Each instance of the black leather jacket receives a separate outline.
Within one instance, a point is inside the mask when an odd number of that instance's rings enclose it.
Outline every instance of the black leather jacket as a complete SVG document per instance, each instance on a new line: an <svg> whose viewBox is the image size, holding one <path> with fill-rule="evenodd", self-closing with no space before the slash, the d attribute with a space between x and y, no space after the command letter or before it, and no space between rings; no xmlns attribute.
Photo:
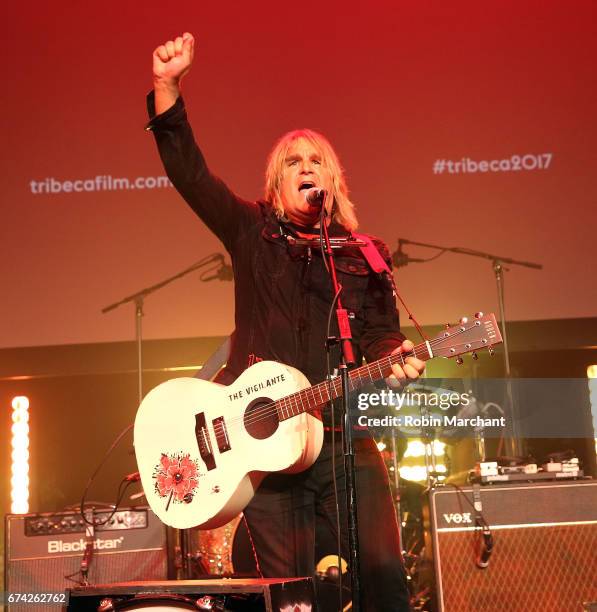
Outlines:
<svg viewBox="0 0 597 612"><path fill-rule="evenodd" d="M256 360L275 360L299 368L313 384L324 380L327 372L325 349L328 314L333 295L331 282L318 251L289 245L286 236L293 233L293 227L276 218L268 203L243 201L210 172L194 139L181 97L166 113L154 117L153 96L149 94L148 108L151 119L148 127L155 135L160 155L169 178L193 210L220 239L231 256L235 281L235 325L227 367L217 378L227 385ZM343 305L349 312L357 362L364 356L368 361L385 356L400 344L404 337L401 333L391 282L385 276L373 273L358 248L337 251L336 261ZM387 247L379 240L373 239L382 256L391 264ZM330 235L346 235L346 230L333 222L330 226ZM339 348L332 349L331 368L338 367ZM332 317L331 335L337 335L336 317Z"/></svg>

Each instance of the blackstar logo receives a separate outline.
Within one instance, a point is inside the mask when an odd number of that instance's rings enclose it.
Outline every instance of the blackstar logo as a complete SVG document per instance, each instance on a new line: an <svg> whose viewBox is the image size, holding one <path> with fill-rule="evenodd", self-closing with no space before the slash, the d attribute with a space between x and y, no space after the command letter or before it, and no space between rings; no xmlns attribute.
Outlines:
<svg viewBox="0 0 597 612"><path fill-rule="evenodd" d="M445 520L448 524L457 524L472 523L471 513L444 513L443 516Z"/></svg>
<svg viewBox="0 0 597 612"><path fill-rule="evenodd" d="M84 538L82 538L77 541L52 540L48 541L48 553L81 552L85 550L86 542ZM110 539L95 538L93 545L94 550L118 549L122 544L124 539L122 536L118 538Z"/></svg>

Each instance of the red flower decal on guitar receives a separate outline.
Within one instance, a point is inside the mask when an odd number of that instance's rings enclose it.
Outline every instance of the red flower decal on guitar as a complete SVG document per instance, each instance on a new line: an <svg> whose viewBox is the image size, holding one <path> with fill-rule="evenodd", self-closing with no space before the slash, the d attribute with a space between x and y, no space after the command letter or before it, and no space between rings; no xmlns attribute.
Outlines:
<svg viewBox="0 0 597 612"><path fill-rule="evenodd" d="M162 497L170 496L170 499L175 502L191 502L196 488L198 484L198 469L197 462L191 459L189 454L167 455L163 453L154 474L156 492Z"/></svg>

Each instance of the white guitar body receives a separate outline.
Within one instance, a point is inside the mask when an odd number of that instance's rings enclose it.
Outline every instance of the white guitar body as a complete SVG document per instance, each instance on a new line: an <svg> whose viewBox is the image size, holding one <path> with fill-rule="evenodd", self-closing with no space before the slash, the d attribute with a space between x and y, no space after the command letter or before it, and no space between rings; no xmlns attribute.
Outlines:
<svg viewBox="0 0 597 612"><path fill-rule="evenodd" d="M146 396L138 410L135 423L134 440L138 466L144 491L152 510L166 524L182 530L193 527L212 528L226 524L246 507L264 477L271 472L299 472L311 466L319 455L323 441L323 425L313 413L344 392L339 377L312 386L299 370L276 362L264 361L251 366L229 387L193 378L177 378L159 385ZM426 360L435 357L451 358L483 348L490 349L502 341L495 315L478 313L472 321L462 319L459 325L443 331L434 339L425 341L406 353L394 353L349 372L349 390L356 390L366 383L389 376L394 364L404 364L404 359L411 355Z"/></svg>
<svg viewBox="0 0 597 612"><path fill-rule="evenodd" d="M311 386L305 376L294 368L276 362L262 361L249 368L230 387L192 378L172 379L154 388L144 399L137 413L134 434L135 451L144 492L153 511L165 524L181 529L193 527L212 528L225 524L245 508L263 479L270 472L299 472L313 464L320 452L323 441L323 426L318 418L307 412L279 421L274 409L268 409L268 418L263 417L264 406L271 406L272 402Z"/></svg>

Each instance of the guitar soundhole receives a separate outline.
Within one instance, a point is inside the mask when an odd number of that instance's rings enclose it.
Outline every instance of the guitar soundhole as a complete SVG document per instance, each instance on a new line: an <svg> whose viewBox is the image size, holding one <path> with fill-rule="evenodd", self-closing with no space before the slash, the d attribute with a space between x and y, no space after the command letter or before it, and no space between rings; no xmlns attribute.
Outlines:
<svg viewBox="0 0 597 612"><path fill-rule="evenodd" d="M277 430L279 422L276 409L273 407L272 402L269 398L255 398L249 405L245 411L244 418L244 425L248 433L254 438L262 440L271 436Z"/></svg>

